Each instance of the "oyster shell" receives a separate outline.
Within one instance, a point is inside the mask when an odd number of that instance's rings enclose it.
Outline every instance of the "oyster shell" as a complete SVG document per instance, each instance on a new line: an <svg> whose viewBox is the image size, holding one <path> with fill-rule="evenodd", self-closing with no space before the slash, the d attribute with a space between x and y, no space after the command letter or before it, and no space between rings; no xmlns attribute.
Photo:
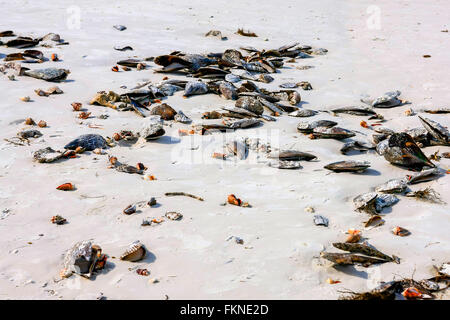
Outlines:
<svg viewBox="0 0 450 320"><path fill-rule="evenodd" d="M310 122L304 121L300 122L297 126L297 130L300 132L305 133L309 133L313 132L313 130L320 127L325 128L329 128L333 127L337 125L337 122L332 121L328 120L315 120L317 121Z"/></svg>
<svg viewBox="0 0 450 320"><path fill-rule="evenodd" d="M407 187L406 179L391 179L385 183L375 188L375 191L385 193L400 193L404 191Z"/></svg>
<svg viewBox="0 0 450 320"><path fill-rule="evenodd" d="M164 120L174 120L174 118L177 113L172 107L165 103L163 103L163 104L155 106L150 110L150 114L153 115L158 115Z"/></svg>
<svg viewBox="0 0 450 320"><path fill-rule="evenodd" d="M193 95L197 95L206 94L208 91L208 87L204 82L198 81L191 81L186 84L184 95L186 97Z"/></svg>
<svg viewBox="0 0 450 320"><path fill-rule="evenodd" d="M141 137L148 141L148 140L152 140L157 139L165 134L165 130L163 128L162 124L158 121L151 121L149 122L144 124L139 133L140 137Z"/></svg>
<svg viewBox="0 0 450 320"><path fill-rule="evenodd" d="M236 107L245 109L258 115L262 115L264 111L262 103L256 98L248 96L244 97L240 97L236 102L235 105Z"/></svg>
<svg viewBox="0 0 450 320"><path fill-rule="evenodd" d="M180 109L174 117L174 120L181 123L188 124L192 122L192 120L188 117L187 117Z"/></svg>
<svg viewBox="0 0 450 320"><path fill-rule="evenodd" d="M296 117L309 117L313 116L317 114L317 111L316 111L309 109L300 109L295 111L294 111L288 114L289 116Z"/></svg>
<svg viewBox="0 0 450 320"><path fill-rule="evenodd" d="M66 69L48 68L44 69L28 70L23 71L23 75L51 82L56 82L65 80L70 73L70 71Z"/></svg>
<svg viewBox="0 0 450 320"><path fill-rule="evenodd" d="M434 139L438 143L446 146L450 145L450 134L448 130L438 123L430 119L418 116L420 120L424 127L428 132Z"/></svg>
<svg viewBox="0 0 450 320"><path fill-rule="evenodd" d="M33 160L38 162L41 163L50 163L55 161L63 157L63 153L58 151L53 150L51 147L45 147L47 148L40 149L34 152L33 155Z"/></svg>

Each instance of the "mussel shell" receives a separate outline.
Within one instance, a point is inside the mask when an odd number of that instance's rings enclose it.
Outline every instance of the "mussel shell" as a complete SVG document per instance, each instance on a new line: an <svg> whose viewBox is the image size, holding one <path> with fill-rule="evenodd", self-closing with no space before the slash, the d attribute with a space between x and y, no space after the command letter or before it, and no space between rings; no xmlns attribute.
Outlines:
<svg viewBox="0 0 450 320"><path fill-rule="evenodd" d="M91 151L97 148L101 148L102 149L107 147L107 143L105 139L100 135L96 134L83 134L85 135L81 135L64 146L65 149L75 150L77 147L81 147L85 149L87 151Z"/></svg>
<svg viewBox="0 0 450 320"><path fill-rule="evenodd" d="M325 168L332 171L337 172L360 172L366 170L369 166L370 168L370 163L366 161L363 162L359 161L341 161L337 162L331 163L323 167Z"/></svg>
<svg viewBox="0 0 450 320"><path fill-rule="evenodd" d="M269 154L267 158L273 159L277 159L285 161L297 161L304 160L309 161L317 158L317 157L309 153L299 151L295 150L285 150L278 152Z"/></svg>

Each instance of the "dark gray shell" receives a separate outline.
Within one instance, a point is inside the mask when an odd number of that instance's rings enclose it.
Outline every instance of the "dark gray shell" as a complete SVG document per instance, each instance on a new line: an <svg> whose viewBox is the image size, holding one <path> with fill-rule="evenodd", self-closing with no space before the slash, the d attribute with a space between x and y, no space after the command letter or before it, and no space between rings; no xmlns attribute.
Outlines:
<svg viewBox="0 0 450 320"><path fill-rule="evenodd" d="M198 95L205 94L208 92L208 87L204 82L198 81L191 81L187 83L185 89L184 96Z"/></svg>
<svg viewBox="0 0 450 320"><path fill-rule="evenodd" d="M69 70L65 69L49 68L45 68L47 69L28 70L24 71L24 75L32 77L37 79L41 79L47 81L54 82L61 81L65 80L70 72Z"/></svg>
<svg viewBox="0 0 450 320"><path fill-rule="evenodd" d="M352 137L356 134L349 130L338 127L326 128L328 127L318 127L314 129L312 134L315 138L330 139L335 139L339 140Z"/></svg>
<svg viewBox="0 0 450 320"><path fill-rule="evenodd" d="M365 170L370 167L370 163L366 161L341 161L337 162L331 163L323 167L326 169L336 172L361 172Z"/></svg>
<svg viewBox="0 0 450 320"><path fill-rule="evenodd" d="M308 153L295 150L282 150L284 151L276 152L272 153L268 155L268 158L273 159L277 159L285 161L297 161L304 160L309 161L317 158L315 155Z"/></svg>
<svg viewBox="0 0 450 320"><path fill-rule="evenodd" d="M219 90L222 96L223 97L228 100L235 100L238 98L238 94L235 87L230 83L228 82L222 81L219 86Z"/></svg>
<svg viewBox="0 0 450 320"><path fill-rule="evenodd" d="M245 109L258 115L261 115L264 111L262 103L257 99L253 97L247 96L243 96L245 97L241 97L236 101L235 106L241 108Z"/></svg>
<svg viewBox="0 0 450 320"><path fill-rule="evenodd" d="M295 111L294 111L288 114L289 116L296 117L309 117L313 116L317 114L317 111L316 111L309 109L300 109Z"/></svg>
<svg viewBox="0 0 450 320"><path fill-rule="evenodd" d="M102 149L107 147L107 143L105 139L100 135L96 134L83 134L85 135L81 135L74 140L70 142L66 145L63 147L66 149L74 150L78 147L81 147L88 151L91 151L97 148L102 148Z"/></svg>

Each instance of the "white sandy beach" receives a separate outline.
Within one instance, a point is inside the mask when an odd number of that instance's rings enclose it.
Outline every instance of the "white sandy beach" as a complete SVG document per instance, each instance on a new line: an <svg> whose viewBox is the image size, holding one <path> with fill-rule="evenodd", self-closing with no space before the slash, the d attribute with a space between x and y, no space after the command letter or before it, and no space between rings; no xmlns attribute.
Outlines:
<svg viewBox="0 0 450 320"><path fill-rule="evenodd" d="M418 116L405 116L405 109L449 107L450 97L449 33L440 31L450 28L450 4L446 0L346 1L216 1L212 2L171 0L157 1L11 1L0 0L0 31L12 30L18 35L39 37L53 31L71 44L52 48L35 47L47 56L56 52L62 61L26 66L32 68L56 67L70 69L68 80L57 84L65 93L41 98L33 92L39 88L46 89L56 84L28 77L18 77L15 82L0 74L0 253L0 299L92 299L102 294L109 299L174 299L337 299L345 289L357 292L370 290L381 281L413 277L418 280L434 276L433 266L450 261L450 187L448 174L436 180L411 186L414 191L431 185L447 204L435 204L399 196L400 201L382 213L385 225L366 231L363 223L369 216L354 210L352 199L391 179L403 177L411 171L394 166L373 151L344 156L340 152L342 141L311 139L295 130L298 122L326 119L338 122L340 127L358 131L357 137L371 138L373 131L359 126L367 117L321 113L311 118L297 118L284 115L255 129L236 130L236 136L274 135L273 145L313 153L319 161L303 162L300 170L279 170L254 161L252 153L248 161L238 162L210 159L211 151L222 144L222 134L179 137L178 129L189 129L190 125L165 121L166 135L161 139L128 147L121 144L105 151L129 164L144 163L157 180L147 181L141 176L108 169L108 156L88 152L68 161L45 164L32 162L32 151L49 146L57 150L82 133L96 133L109 137L121 130L136 130L146 119L133 114L87 103L100 90L122 93L145 81L160 82L166 74L153 72L160 67L150 62L146 71L112 72L111 68L119 60L135 56L143 58L179 51L205 54L243 46L270 49L294 42L328 49L328 54L284 64L272 83L257 85L274 91L283 82L309 81L314 90L297 89L303 99L300 107L324 111L335 106L361 105L360 95L378 96L388 91L401 90L401 97L412 104L377 111L387 120L384 125L398 132L421 126ZM324 250L336 252L331 243L345 241L349 228L359 229L366 240L381 251L401 258L401 264L386 263L368 267L333 267L319 255ZM107 268L90 280L76 276L60 281L63 255L76 242L91 239L109 256ZM202 122L201 113L236 103L212 94L194 96L186 99L179 92L163 101L177 110L181 110L196 123ZM44 134L26 146L16 146L4 141L25 127L24 120L29 117L47 122L48 128L36 128ZM334 173L322 168L328 163L345 159L370 161L372 169L362 174ZM150 252L143 261L132 263L117 259L133 240L140 240ZM140 225L144 218L163 216L168 210L183 213L183 219L145 227ZM131 216L121 212L127 205L155 197L161 206L143 209ZM79 101L95 117L81 121L72 110L71 102ZM230 193L250 203L252 207L222 206ZM203 202L187 197L165 197L164 192L183 191L202 197ZM425 114L447 128L450 124L449 114ZM379 28L368 22L374 9L366 10L375 3L380 12ZM313 214L321 214L329 219L329 227L314 226ZM390 232L397 225L412 231L409 237L397 237ZM422 149L426 155L450 151L450 147L435 146ZM234 34L239 27L254 31L259 37L251 38ZM211 29L220 30L228 41L203 36ZM71 192L58 191L56 186L71 181L77 189ZM59 214L69 221L64 225L52 225L49 218ZM81 20L78 29L71 22L78 6ZM120 52L112 48L117 45L130 45L135 51ZM442 159L435 164L445 170L450 169L450 159ZM19 49L0 46L0 58ZM151 272L148 277L137 275L134 267L146 268ZM236 235L244 240L243 246L226 239ZM327 278L342 281L334 286L327 283ZM116 24L127 26L123 32L113 29ZM29 95L33 101L25 103L20 98ZM303 65L315 66L307 70L295 69ZM101 129L89 128L89 124L102 125ZM304 212L311 205L316 213ZM448 292L438 298L450 299ZM96 118L103 114L109 115L107 119Z"/></svg>

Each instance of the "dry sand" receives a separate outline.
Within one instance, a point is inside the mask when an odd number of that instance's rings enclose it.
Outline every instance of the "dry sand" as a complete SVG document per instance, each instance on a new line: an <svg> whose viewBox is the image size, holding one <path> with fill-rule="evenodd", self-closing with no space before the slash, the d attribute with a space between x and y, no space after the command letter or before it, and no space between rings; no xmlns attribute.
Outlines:
<svg viewBox="0 0 450 320"><path fill-rule="evenodd" d="M318 258L321 251L332 248L331 243L345 239L348 228L361 228L368 215L353 211L351 199L392 178L403 177L408 171L393 166L375 153L363 153L345 157L338 152L342 142L331 140L311 140L295 131L299 120L336 119L342 127L357 130L370 137L371 132L358 126L363 117L349 116L334 117L324 113L305 119L284 116L260 128L237 131L239 135L274 134L282 146L314 153L320 161L303 163L300 171L279 170L251 162L225 165L221 160L209 160L210 152L205 150L212 136L205 136L192 141L192 151L189 137L178 137L177 130L189 126L176 123L166 127L166 137L153 142L131 147L116 147L107 151L132 164L142 161L159 180L153 181L107 169L107 156L86 155L60 163L40 164L31 161L31 152L46 146L59 148L80 134L93 132L108 136L122 129L134 129L144 120L131 113L86 104L100 90L124 91L119 86L133 87L146 79L158 83L164 75L153 73L154 63L148 70L114 73L110 69L120 59L131 56L148 57L179 50L192 53L216 52L245 45L261 48L275 48L294 41L328 49L329 54L286 64L271 84L260 85L272 90L284 82L310 81L315 90L301 92L302 107L319 110L338 105L360 105L360 94L378 95L391 90L399 90L410 105L380 111L388 121L385 125L397 131L421 126L417 116L405 117L404 109L447 106L450 99L449 34L441 31L449 28L450 14L448 1L376 1L380 14L379 29L370 17L377 12L373 1L233 1L135 1L129 4L119 1L77 1L81 19L79 29L67 27L77 9L60 1L0 1L1 30L14 30L17 34L39 36L52 32L60 34L71 45L42 49L46 56L56 52L62 61L42 64L70 69L69 81L58 84L65 94L46 97L35 96L33 89L51 87L51 83L25 77L12 81L0 76L1 98L0 137L0 299L55 299L94 298L101 293L109 299L193 299L337 299L340 290L367 291L379 282L413 276L417 279L433 276L432 266L449 260L450 206L425 203L402 197L400 202L385 212L385 226L362 232L369 242L384 252L400 256L401 264L388 263L368 268L334 268ZM92 238L109 255L108 268L91 280L74 277L58 282L64 252L76 242ZM203 112L234 104L212 94L183 99L180 92L165 101L199 122ZM24 125L19 119L46 120L50 127L39 130L45 135L24 147L10 145L2 139L14 136ZM322 166L341 159L368 160L374 169L365 174L331 173ZM143 262L131 263L117 259L128 244L139 238L151 252ZM184 219L147 227L140 227L143 218L162 215L172 209L183 213ZM161 205L127 217L121 213L124 207L136 201L147 200L153 195ZM108 120L93 118L80 123L69 104L75 101L81 101L94 116L109 114ZM431 186L450 203L449 175L417 187ZM251 203L252 209L220 205L231 192ZM330 219L329 228L314 226L313 214L303 211L309 205ZM184 191L203 197L204 202L185 197L169 198L163 195L170 191ZM392 235L389 230L398 224L413 233L403 238ZM56 186L69 180L78 188L73 192L56 191ZM228 41L203 37L211 29L220 29ZM233 34L239 26L259 34L255 39ZM49 223L50 217L57 213L68 219L68 224L59 226ZM150 270L150 277L143 277L128 269L140 265ZM450 123L448 115L428 115L447 127ZM427 154L450 151L449 147L430 147L423 150ZM131 45L135 51L120 52L113 50L114 45ZM244 238L244 246L227 240L231 235ZM449 169L450 159L441 159L439 166ZM326 278L341 280L341 284L327 285ZM128 26L124 32L117 31L112 26L118 24ZM23 103L18 97L32 96L33 102ZM0 47L1 55L19 50ZM312 69L301 71L294 67L312 64ZM192 156L206 159L190 163L186 159ZM88 123L103 125L103 129L90 129ZM149 283L148 278L158 278L160 283Z"/></svg>

